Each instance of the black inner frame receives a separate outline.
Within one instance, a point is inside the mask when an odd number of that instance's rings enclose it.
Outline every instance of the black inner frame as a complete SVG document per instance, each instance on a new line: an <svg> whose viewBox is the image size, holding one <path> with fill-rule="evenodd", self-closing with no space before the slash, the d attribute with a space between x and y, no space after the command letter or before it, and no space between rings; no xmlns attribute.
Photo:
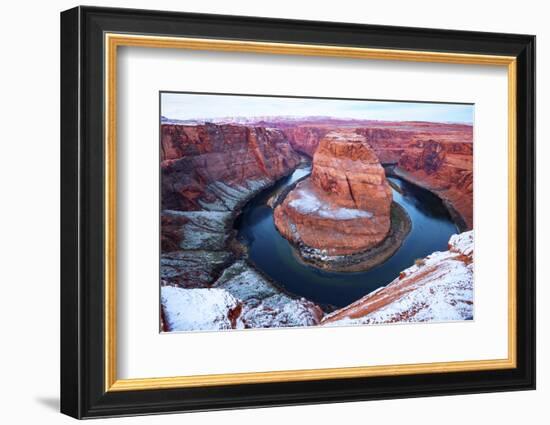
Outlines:
<svg viewBox="0 0 550 425"><path fill-rule="evenodd" d="M79 418L282 405L303 404L534 389L535 383L535 37L527 35L488 33L320 22L123 9L79 7L61 13L61 325L61 412ZM360 47L516 56L517 63L517 369L425 374L296 382L250 384L196 388L111 392L104 392L104 146L104 32L109 32Z"/></svg>

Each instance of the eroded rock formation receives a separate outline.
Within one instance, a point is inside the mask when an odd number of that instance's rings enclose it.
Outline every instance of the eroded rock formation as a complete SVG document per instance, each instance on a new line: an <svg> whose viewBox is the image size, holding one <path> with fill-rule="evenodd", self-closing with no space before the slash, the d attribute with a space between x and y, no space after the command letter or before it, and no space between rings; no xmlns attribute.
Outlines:
<svg viewBox="0 0 550 425"><path fill-rule="evenodd" d="M223 289L240 301L243 307L239 318L245 328L264 328L298 326L310 326L319 324L324 314L319 306L303 298L294 298L281 291L263 276L243 261L237 261L231 267L227 268L213 286L214 288Z"/></svg>
<svg viewBox="0 0 550 425"><path fill-rule="evenodd" d="M176 210L207 210L226 211L234 209L235 204L246 198L250 192L256 192L260 187L264 187L286 174L297 166L301 158L292 148L285 135L281 130L270 128L207 124L194 126L165 124L161 126L161 134L162 208Z"/></svg>
<svg viewBox="0 0 550 425"><path fill-rule="evenodd" d="M320 141L331 129L326 127L316 126L294 126L287 128L282 128L283 132L286 134L291 145L296 151L303 153L312 158L318 146Z"/></svg>
<svg viewBox="0 0 550 425"><path fill-rule="evenodd" d="M239 317L242 307L240 303L229 293L221 289L184 289L165 285L161 290L161 303L163 311L163 326L165 331L197 331L232 329L244 327Z"/></svg>
<svg viewBox="0 0 550 425"><path fill-rule="evenodd" d="M423 259L419 260L412 266L401 272L399 277L386 286L371 293L353 303L326 316L322 321L322 325L344 325L407 322L464 320L473 319L473 230L457 235L453 235L449 241L448 251L434 253Z"/></svg>
<svg viewBox="0 0 550 425"><path fill-rule="evenodd" d="M185 288L170 286L161 286L161 304L165 331L211 330L305 326L318 325L324 314L319 306L303 298L295 298L283 292L243 261L237 261L223 271L220 277L208 288Z"/></svg>
<svg viewBox="0 0 550 425"><path fill-rule="evenodd" d="M375 154L364 137L351 131L342 131L328 133L321 141L313 159L313 167L311 177L299 182L275 210L274 215L275 224L282 235L297 245L303 244L331 256L352 254L366 250L382 241L386 236L390 228L390 210L392 199L391 189L386 179L384 171Z"/></svg>
<svg viewBox="0 0 550 425"><path fill-rule="evenodd" d="M447 205L453 217L461 229L473 229L473 147L472 143L442 142L430 139L425 141L416 141L400 158L397 166L392 172L437 194Z"/></svg>
<svg viewBox="0 0 550 425"><path fill-rule="evenodd" d="M295 168L300 161L300 157L291 147L282 131L269 128L206 124L193 126L189 125L163 124L161 128L161 171L162 201L161 224L161 277L163 284L174 285L184 288L208 288L225 267L231 264L234 256L230 246L233 220L240 207L255 194Z"/></svg>

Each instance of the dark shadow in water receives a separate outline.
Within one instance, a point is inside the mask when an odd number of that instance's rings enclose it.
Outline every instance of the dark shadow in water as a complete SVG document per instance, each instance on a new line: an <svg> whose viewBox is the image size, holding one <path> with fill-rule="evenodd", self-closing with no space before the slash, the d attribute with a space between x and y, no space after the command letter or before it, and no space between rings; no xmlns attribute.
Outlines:
<svg viewBox="0 0 550 425"><path fill-rule="evenodd" d="M450 219L448 210L438 196L429 191L418 186L396 177L388 177L388 180L394 185L398 187L402 197L403 197L419 211L423 214L429 217L446 219Z"/></svg>
<svg viewBox="0 0 550 425"><path fill-rule="evenodd" d="M250 260L264 273L288 291L296 295L304 297L317 303L343 307L382 286L386 285L398 276L400 271L412 265L416 259L425 257L432 252L446 250L448 241L451 235L457 233L457 229L442 201L431 192L395 177L390 177L391 182L399 187L399 191L393 189L394 201L400 204L408 213L412 222L412 229L400 248L390 259L366 272L335 272L323 271L300 262L296 257L288 241L276 230L273 220L273 210L265 203L271 194L277 190L292 184L304 175L303 169L283 179L273 187L261 193L248 203L235 225L239 239L248 246Z"/></svg>

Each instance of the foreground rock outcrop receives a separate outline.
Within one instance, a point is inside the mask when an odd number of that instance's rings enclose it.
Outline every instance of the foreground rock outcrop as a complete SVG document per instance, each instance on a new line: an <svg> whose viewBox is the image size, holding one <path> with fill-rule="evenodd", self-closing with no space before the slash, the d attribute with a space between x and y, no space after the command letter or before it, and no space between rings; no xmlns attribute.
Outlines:
<svg viewBox="0 0 550 425"><path fill-rule="evenodd" d="M243 308L239 317L245 328L263 328L301 326L311 326L319 324L324 314L319 306L303 298L295 298L283 292L266 278L243 261L238 261L230 267L227 268L213 286L215 288L221 288L229 293L242 304Z"/></svg>
<svg viewBox="0 0 550 425"><path fill-rule="evenodd" d="M388 234L390 227L390 211L392 200L392 193L383 169L376 156L364 137L352 132L330 132L321 141L314 156L311 177L299 182L296 186L276 208L274 214L275 225L282 235L294 243L319 250L330 256L354 254L369 249L382 241Z"/></svg>
<svg viewBox="0 0 550 425"><path fill-rule="evenodd" d="M198 288L185 289L180 287L166 286L161 287L161 302L164 331L222 330L227 329L297 327L319 325L324 313L319 306L303 298L295 298L282 291L243 261L237 261L223 272L217 281L209 288Z"/></svg>
<svg viewBox="0 0 550 425"><path fill-rule="evenodd" d="M161 290L161 298L163 330L168 332L177 331L192 331L199 330L204 331L243 328L243 324L239 317L242 307L238 300L222 289L184 289L165 285Z"/></svg>
<svg viewBox="0 0 550 425"><path fill-rule="evenodd" d="M294 298L281 291L243 261L238 261L224 271L211 288L189 289L167 286L161 287L161 297L164 331L212 330L298 326L340 326L391 323L473 320L473 263L474 259L473 230L450 237L448 251L436 252L423 259L417 260L415 264L402 272L394 281L347 306L324 316L321 308L308 300Z"/></svg>
<svg viewBox="0 0 550 425"><path fill-rule="evenodd" d="M417 260L415 265L401 272L399 277L386 286L371 293L353 303L326 316L322 321L322 325L336 326L341 325L412 322L466 320L473 319L473 230L461 234L452 236L449 242L449 251L436 252L421 260Z"/></svg>

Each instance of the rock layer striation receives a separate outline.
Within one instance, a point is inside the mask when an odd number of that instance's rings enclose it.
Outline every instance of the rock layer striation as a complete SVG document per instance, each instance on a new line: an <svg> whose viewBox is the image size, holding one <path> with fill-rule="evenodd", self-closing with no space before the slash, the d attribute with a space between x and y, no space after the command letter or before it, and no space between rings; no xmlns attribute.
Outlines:
<svg viewBox="0 0 550 425"><path fill-rule="evenodd" d="M300 157L292 148L285 134L280 130L271 128L207 124L194 126L165 124L161 128L161 136L162 208L176 210L208 210L227 211L234 208L234 203L251 191L257 191L258 187L265 186L286 174L300 163Z"/></svg>
<svg viewBox="0 0 550 425"><path fill-rule="evenodd" d="M462 230L473 229L473 163L472 159L473 147L472 143L450 143L440 142L433 139L429 139L425 141L418 141L410 146L408 150L401 156L397 165L392 172L411 182L427 189L439 196L445 203L449 209L454 219Z"/></svg>

